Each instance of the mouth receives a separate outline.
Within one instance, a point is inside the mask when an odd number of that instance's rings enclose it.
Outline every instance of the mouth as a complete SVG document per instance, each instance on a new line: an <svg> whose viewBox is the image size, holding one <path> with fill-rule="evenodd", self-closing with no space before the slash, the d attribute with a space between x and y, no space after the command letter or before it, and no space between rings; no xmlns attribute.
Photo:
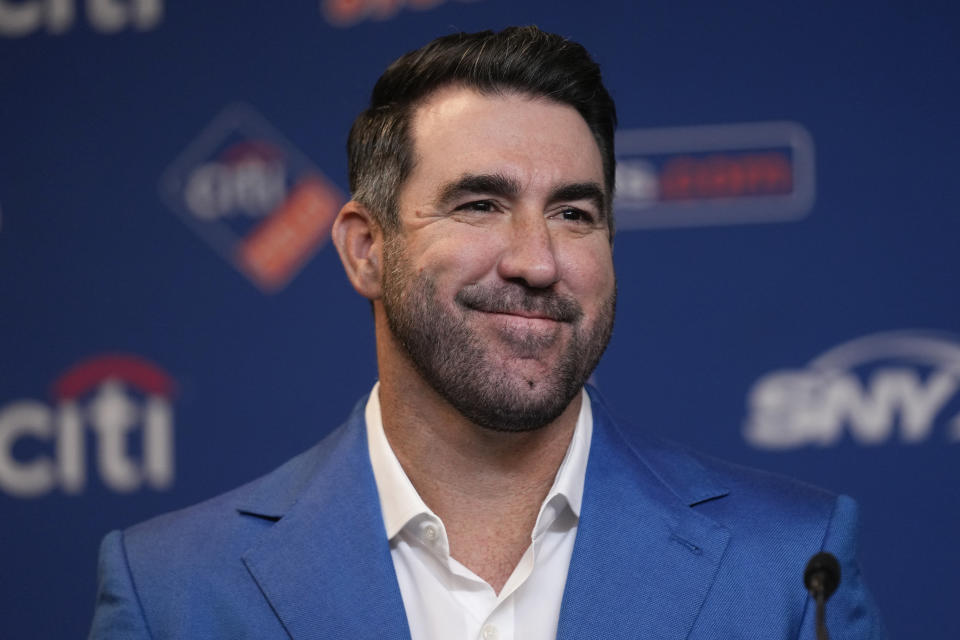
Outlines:
<svg viewBox="0 0 960 640"><path fill-rule="evenodd" d="M498 310L474 309L475 311L495 315L500 315L528 320L554 322L563 322L561 318L541 312L522 310Z"/></svg>
<svg viewBox="0 0 960 640"><path fill-rule="evenodd" d="M540 360L548 349L552 349L562 337L564 322L537 312L525 311L510 311L470 309L478 315L479 324L475 325L478 330L504 344L509 349L506 353L513 358Z"/></svg>
<svg viewBox="0 0 960 640"><path fill-rule="evenodd" d="M516 328L554 328L559 324L576 323L583 313L575 300L559 295L551 291L531 291L525 288L513 287L492 288L484 285L473 285L460 290L455 297L456 302L467 310L494 317Z"/></svg>

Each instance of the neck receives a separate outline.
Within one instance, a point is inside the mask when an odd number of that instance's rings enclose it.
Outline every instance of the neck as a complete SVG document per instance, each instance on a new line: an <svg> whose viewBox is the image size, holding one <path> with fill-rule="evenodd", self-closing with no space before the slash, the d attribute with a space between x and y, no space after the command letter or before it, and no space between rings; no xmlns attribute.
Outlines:
<svg viewBox="0 0 960 640"><path fill-rule="evenodd" d="M549 489L570 443L580 410L581 398L579 393L558 418L541 428L524 432L497 431L477 425L461 414L412 370L392 372L381 367L379 397L385 434L400 463L425 502L436 511L434 502L441 503L444 495L488 503L526 501L538 508Z"/></svg>
<svg viewBox="0 0 960 640"><path fill-rule="evenodd" d="M501 432L479 426L467 419L420 377L407 358L385 357L378 353L380 379L379 396L384 432L403 469L423 500L444 522L452 555L499 591L528 546L540 507L551 487L571 441L580 410L581 394L577 395L557 419L537 430L526 432Z"/></svg>

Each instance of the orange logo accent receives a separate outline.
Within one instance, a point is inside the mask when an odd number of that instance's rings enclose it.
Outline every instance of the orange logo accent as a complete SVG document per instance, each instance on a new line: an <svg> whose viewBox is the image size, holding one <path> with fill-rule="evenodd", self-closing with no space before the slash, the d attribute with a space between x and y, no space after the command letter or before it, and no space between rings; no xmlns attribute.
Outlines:
<svg viewBox="0 0 960 640"><path fill-rule="evenodd" d="M242 269L262 288L269 291L275 291L283 287L299 270L309 257L325 243L329 236L330 228L341 204L341 197L338 190L318 175L312 175L301 181L275 211L265 218L255 230L239 245L237 260Z"/></svg>

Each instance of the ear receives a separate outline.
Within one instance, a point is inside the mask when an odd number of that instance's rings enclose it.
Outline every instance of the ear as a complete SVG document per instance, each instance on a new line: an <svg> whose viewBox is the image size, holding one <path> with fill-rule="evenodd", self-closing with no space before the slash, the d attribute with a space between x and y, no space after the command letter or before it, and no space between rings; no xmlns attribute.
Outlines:
<svg viewBox="0 0 960 640"><path fill-rule="evenodd" d="M378 299L381 295L382 250L383 236L382 230L367 208L359 202L352 200L343 206L333 224L331 234L349 280L358 293L371 300Z"/></svg>

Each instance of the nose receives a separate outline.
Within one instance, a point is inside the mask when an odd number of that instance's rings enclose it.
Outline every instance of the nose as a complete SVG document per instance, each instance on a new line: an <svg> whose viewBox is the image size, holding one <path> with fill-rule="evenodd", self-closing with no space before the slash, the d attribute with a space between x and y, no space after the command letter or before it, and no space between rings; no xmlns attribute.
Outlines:
<svg viewBox="0 0 960 640"><path fill-rule="evenodd" d="M557 283L560 273L555 244L547 222L542 213L532 213L528 215L515 215L506 232L509 236L503 253L498 264L499 275L506 280L519 281L532 288L545 288Z"/></svg>

